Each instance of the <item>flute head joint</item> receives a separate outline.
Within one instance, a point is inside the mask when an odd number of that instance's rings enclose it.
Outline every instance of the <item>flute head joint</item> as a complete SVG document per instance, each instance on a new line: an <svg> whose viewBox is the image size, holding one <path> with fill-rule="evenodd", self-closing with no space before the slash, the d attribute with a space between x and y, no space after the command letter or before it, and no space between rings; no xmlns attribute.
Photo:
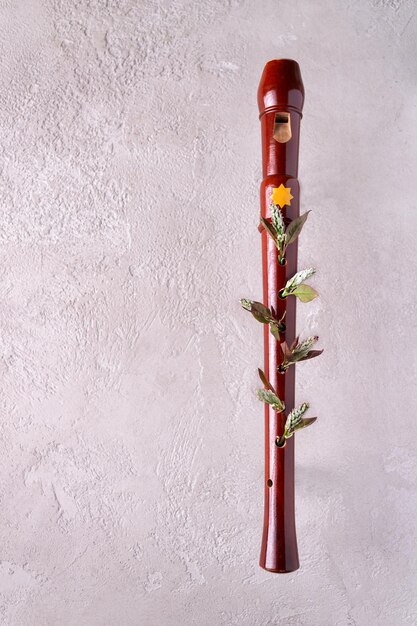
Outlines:
<svg viewBox="0 0 417 626"><path fill-rule="evenodd" d="M304 88L298 63L290 59L276 59L268 62L265 66L258 89L258 102L260 117L267 113L276 113L293 112L298 113L301 117L304 100Z"/></svg>

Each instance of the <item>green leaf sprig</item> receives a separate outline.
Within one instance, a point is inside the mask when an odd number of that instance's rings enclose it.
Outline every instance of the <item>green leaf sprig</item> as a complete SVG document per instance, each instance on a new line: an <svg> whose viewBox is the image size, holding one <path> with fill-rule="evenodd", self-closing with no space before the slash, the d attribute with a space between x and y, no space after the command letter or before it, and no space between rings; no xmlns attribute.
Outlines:
<svg viewBox="0 0 417 626"><path fill-rule="evenodd" d="M259 302L246 299L241 299L240 302L243 308L251 313L256 320L264 324L269 324L271 333L279 342L280 338L279 334L285 331L285 326L284 321L285 314L279 319L273 307L269 308Z"/></svg>
<svg viewBox="0 0 417 626"><path fill-rule="evenodd" d="M298 238L307 219L309 211L289 222L285 221L279 207L272 201L270 207L271 220L261 217L261 222L268 234L273 240L278 250L278 263L285 264L286 248ZM319 356L324 351L312 349L319 337L312 335L300 343L298 336L289 348L285 341L280 344L282 355L282 361L277 370L283 373L293 364ZM285 314L279 319L273 307L269 308L257 301L243 299L239 301L243 308L251 313L255 319L261 323L269 325L272 334L279 343L280 341L280 333L284 333L286 329L284 321ZM303 282L315 274L315 268L309 268L298 272L288 280L279 294L282 299L292 295L298 297L301 302L309 302L319 295L313 288ZM316 417L307 418L303 417L309 407L307 402L294 409L287 416L282 436L276 438L276 446L284 447L287 439L293 436L295 432L308 426L316 421ZM258 398L278 413L282 413L286 406L262 370L258 369L259 376L265 388L256 390Z"/></svg>
<svg viewBox="0 0 417 626"><path fill-rule="evenodd" d="M286 421L283 435L276 438L276 444L279 448L285 446L286 440L293 436L295 432L309 426L316 421L317 417L305 418L303 416L309 408L309 403L303 403L298 407L293 409L288 415Z"/></svg>
<svg viewBox="0 0 417 626"><path fill-rule="evenodd" d="M298 272L291 278L287 281L285 286L279 294L283 298L293 295L299 298L301 302L309 302L318 296L318 293L310 286L303 282L314 275L316 270L313 268L307 268L309 269L302 270Z"/></svg>
<svg viewBox="0 0 417 626"><path fill-rule="evenodd" d="M280 208L273 202L270 203L271 222L261 216L261 221L267 232L274 242L278 250L278 260L280 264L284 264L286 249L291 243L295 242L301 232L310 211L307 212L293 220L286 227Z"/></svg>
<svg viewBox="0 0 417 626"><path fill-rule="evenodd" d="M312 336L299 343L299 337L296 338L290 347L288 345L285 341L281 343L281 348L283 359L281 363L278 367L278 372L283 373L293 364L314 358L320 355L324 350L313 350L311 349L318 340L318 336Z"/></svg>

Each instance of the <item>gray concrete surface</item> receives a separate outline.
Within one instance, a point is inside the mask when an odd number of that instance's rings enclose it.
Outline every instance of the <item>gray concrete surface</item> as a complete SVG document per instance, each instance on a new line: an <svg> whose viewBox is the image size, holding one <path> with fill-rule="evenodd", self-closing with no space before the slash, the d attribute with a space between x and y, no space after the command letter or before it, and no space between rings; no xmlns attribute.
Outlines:
<svg viewBox="0 0 417 626"><path fill-rule="evenodd" d="M417 249L416 4L410 0L265 1L3 0L0 4L0 270L1 276L0 621L11 626L401 626L416 624L416 517ZM258 198L261 160L256 90L264 62L281 56L300 62L306 90L300 161L302 210L313 209L300 243L300 266L316 265L320 299L299 308L298 330L319 333L324 356L297 368L297 399L309 400L320 421L297 439L297 520L301 570L283 577L258 569L262 517L263 411L254 394L262 352L261 328L238 306L239 297L261 297Z"/></svg>

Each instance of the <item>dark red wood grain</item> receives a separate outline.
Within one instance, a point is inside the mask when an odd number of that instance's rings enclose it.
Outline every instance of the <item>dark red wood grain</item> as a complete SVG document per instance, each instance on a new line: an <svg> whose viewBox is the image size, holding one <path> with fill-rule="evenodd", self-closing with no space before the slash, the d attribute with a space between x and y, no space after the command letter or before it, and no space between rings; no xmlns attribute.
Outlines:
<svg viewBox="0 0 417 626"><path fill-rule="evenodd" d="M290 206L285 206L282 210L284 217L292 219L299 214L299 202L298 163L300 123L304 98L304 90L299 67L295 61L287 59L269 61L264 68L258 91L258 101L261 122L263 175L260 192L261 196L261 215L266 218L270 217L269 207L273 188L282 185L291 188L292 199ZM271 572L284 573L298 569L299 565L295 523L294 496L294 437L290 438L282 449L276 446L276 437L282 435L286 418L284 413L276 413L265 403L265 479L264 522L260 561L260 566ZM283 300L277 295L285 283L297 270L297 242L291 244L286 252L287 263L284 267L279 264L276 246L264 229L262 235L263 282L263 301L266 306L274 307L280 318L286 309L286 331L280 338L290 344L295 339L296 309L296 298L292 296ZM264 370L267 377L278 392L279 397L285 402L287 412L294 408L295 367L291 367L284 375L276 372L280 361L278 344L265 324L264 329ZM273 138L275 113L286 111L291 114L292 137L287 143L279 143Z"/></svg>

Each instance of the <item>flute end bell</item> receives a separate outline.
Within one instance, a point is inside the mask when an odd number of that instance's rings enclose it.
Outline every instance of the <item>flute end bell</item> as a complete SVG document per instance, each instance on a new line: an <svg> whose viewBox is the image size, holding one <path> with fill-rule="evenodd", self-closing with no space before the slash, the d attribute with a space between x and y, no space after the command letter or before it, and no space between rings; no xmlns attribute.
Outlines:
<svg viewBox="0 0 417 626"><path fill-rule="evenodd" d="M271 546L262 546L259 564L261 568L272 573L277 573L284 574L293 572L300 568L297 547L296 543L292 546L288 546L286 550L276 550L270 550Z"/></svg>

